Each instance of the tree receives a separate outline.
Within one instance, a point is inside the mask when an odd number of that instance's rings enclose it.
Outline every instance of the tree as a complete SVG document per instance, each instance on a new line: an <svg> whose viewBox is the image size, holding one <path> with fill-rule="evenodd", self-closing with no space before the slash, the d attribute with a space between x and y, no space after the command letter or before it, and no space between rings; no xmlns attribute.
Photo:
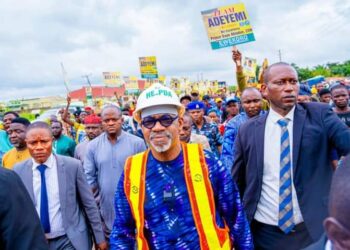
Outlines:
<svg viewBox="0 0 350 250"><path fill-rule="evenodd" d="M299 77L299 81L301 81L317 76L321 75L325 77L349 77L350 75L350 60L349 60L342 63L336 62L329 62L325 65L318 65L312 68L311 69L307 67L305 68L298 67L295 63L290 64L295 68L297 72Z"/></svg>
<svg viewBox="0 0 350 250"><path fill-rule="evenodd" d="M312 76L317 76L321 75L325 77L327 77L331 76L331 74L330 70L326 67L322 65L317 65L312 71Z"/></svg>
<svg viewBox="0 0 350 250"><path fill-rule="evenodd" d="M299 80L300 81L302 81L310 78L313 77L311 70L307 67L306 68L302 68L298 67L295 63L290 64L295 68L298 74Z"/></svg>

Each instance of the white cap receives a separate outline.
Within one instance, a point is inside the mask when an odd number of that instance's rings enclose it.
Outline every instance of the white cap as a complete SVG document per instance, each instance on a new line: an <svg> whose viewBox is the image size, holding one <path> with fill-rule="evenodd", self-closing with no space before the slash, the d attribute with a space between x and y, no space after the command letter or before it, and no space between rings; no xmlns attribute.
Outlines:
<svg viewBox="0 0 350 250"><path fill-rule="evenodd" d="M165 114L178 115L178 111L176 107L177 106L169 105L157 105L159 106L154 106L146 108L141 111L141 119L142 119L148 116L159 114Z"/></svg>
<svg viewBox="0 0 350 250"><path fill-rule="evenodd" d="M174 91L169 88L157 83L151 86L143 91L140 95L137 101L136 109L133 114L135 120L139 122L141 121L141 114L143 110L147 109L151 107L155 107L155 109L152 109L153 114L165 113L160 111L156 111L157 109L161 110L165 106L171 106L175 107L179 116L182 116L185 111L184 107L181 104L178 97ZM144 117L146 115L142 115Z"/></svg>

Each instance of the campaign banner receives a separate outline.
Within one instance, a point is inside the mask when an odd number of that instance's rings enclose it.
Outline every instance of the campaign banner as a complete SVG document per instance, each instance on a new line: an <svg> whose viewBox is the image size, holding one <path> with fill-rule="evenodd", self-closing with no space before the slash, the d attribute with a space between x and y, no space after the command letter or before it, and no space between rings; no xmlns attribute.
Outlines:
<svg viewBox="0 0 350 250"><path fill-rule="evenodd" d="M141 74L141 78L148 79L154 79L158 78L158 73L156 61L156 57L154 56L151 56L147 57L140 57L139 60Z"/></svg>
<svg viewBox="0 0 350 250"><path fill-rule="evenodd" d="M218 49L244 43L255 41L254 33L253 32L246 9L243 3L239 3L200 12L201 13L207 33L212 49Z"/></svg>
<svg viewBox="0 0 350 250"><path fill-rule="evenodd" d="M264 72L268 67L269 63L268 65L268 61L267 58L265 58L262 65L259 70L258 78L258 82L261 83L263 83L264 82L263 77Z"/></svg>
<svg viewBox="0 0 350 250"><path fill-rule="evenodd" d="M138 78L134 76L132 76L125 78L124 76L125 84L125 89L128 90L137 90L139 89L138 82Z"/></svg>
<svg viewBox="0 0 350 250"><path fill-rule="evenodd" d="M164 85L166 80L166 76L164 75L160 75L158 79L158 82Z"/></svg>
<svg viewBox="0 0 350 250"><path fill-rule="evenodd" d="M119 72L103 72L103 81L106 86L120 86L122 84L121 77L121 73Z"/></svg>
<svg viewBox="0 0 350 250"><path fill-rule="evenodd" d="M244 75L248 78L249 79L247 79L249 83L256 82L256 76L257 64L257 60L253 58L248 57L244 57L243 68Z"/></svg>
<svg viewBox="0 0 350 250"><path fill-rule="evenodd" d="M177 91L181 91L181 82L179 78L173 77L170 80L170 88L174 90L175 92Z"/></svg>

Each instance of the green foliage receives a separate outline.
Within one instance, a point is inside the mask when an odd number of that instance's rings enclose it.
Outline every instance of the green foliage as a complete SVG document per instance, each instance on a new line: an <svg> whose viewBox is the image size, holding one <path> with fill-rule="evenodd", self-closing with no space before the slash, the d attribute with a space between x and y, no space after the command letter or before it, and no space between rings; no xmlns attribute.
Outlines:
<svg viewBox="0 0 350 250"><path fill-rule="evenodd" d="M229 92L231 92L232 93L237 91L237 86L231 85L229 86L228 87Z"/></svg>
<svg viewBox="0 0 350 250"><path fill-rule="evenodd" d="M312 71L312 76L317 76L321 75L325 77L330 77L331 75L330 69L326 66L321 65L317 65Z"/></svg>
<svg viewBox="0 0 350 250"><path fill-rule="evenodd" d="M321 75L325 77L349 77L350 75L350 60L349 60L342 63L336 62L328 63L325 65L318 65L312 68L311 69L307 67L305 68L298 67L296 64L292 63L292 65L297 71L299 76L299 80L301 81L316 76Z"/></svg>
<svg viewBox="0 0 350 250"><path fill-rule="evenodd" d="M36 120L35 119L35 115L31 113L21 112L20 113L20 117L22 117L28 119L30 121Z"/></svg>
<svg viewBox="0 0 350 250"><path fill-rule="evenodd" d="M300 81L305 80L309 78L313 77L312 71L307 67L305 68L301 68L296 65L297 64L292 63L291 65L295 68L298 74L299 78Z"/></svg>

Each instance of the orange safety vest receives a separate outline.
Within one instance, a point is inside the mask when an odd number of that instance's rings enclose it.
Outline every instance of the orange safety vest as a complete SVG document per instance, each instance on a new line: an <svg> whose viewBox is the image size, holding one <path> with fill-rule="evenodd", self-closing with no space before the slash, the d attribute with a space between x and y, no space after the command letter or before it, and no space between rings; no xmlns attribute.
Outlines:
<svg viewBox="0 0 350 250"><path fill-rule="evenodd" d="M192 213L200 240L200 246L202 250L227 250L231 249L231 245L228 227L222 228L218 227L215 220L216 215L214 196L209 177L208 169L206 165L204 154L201 145L197 144L187 144L183 143L182 146L184 158L184 172L189 198L191 205ZM149 250L147 241L144 235L144 210L145 190L146 166L149 150L128 158L125 168L124 183L124 188L136 225L136 239L139 250Z"/></svg>

